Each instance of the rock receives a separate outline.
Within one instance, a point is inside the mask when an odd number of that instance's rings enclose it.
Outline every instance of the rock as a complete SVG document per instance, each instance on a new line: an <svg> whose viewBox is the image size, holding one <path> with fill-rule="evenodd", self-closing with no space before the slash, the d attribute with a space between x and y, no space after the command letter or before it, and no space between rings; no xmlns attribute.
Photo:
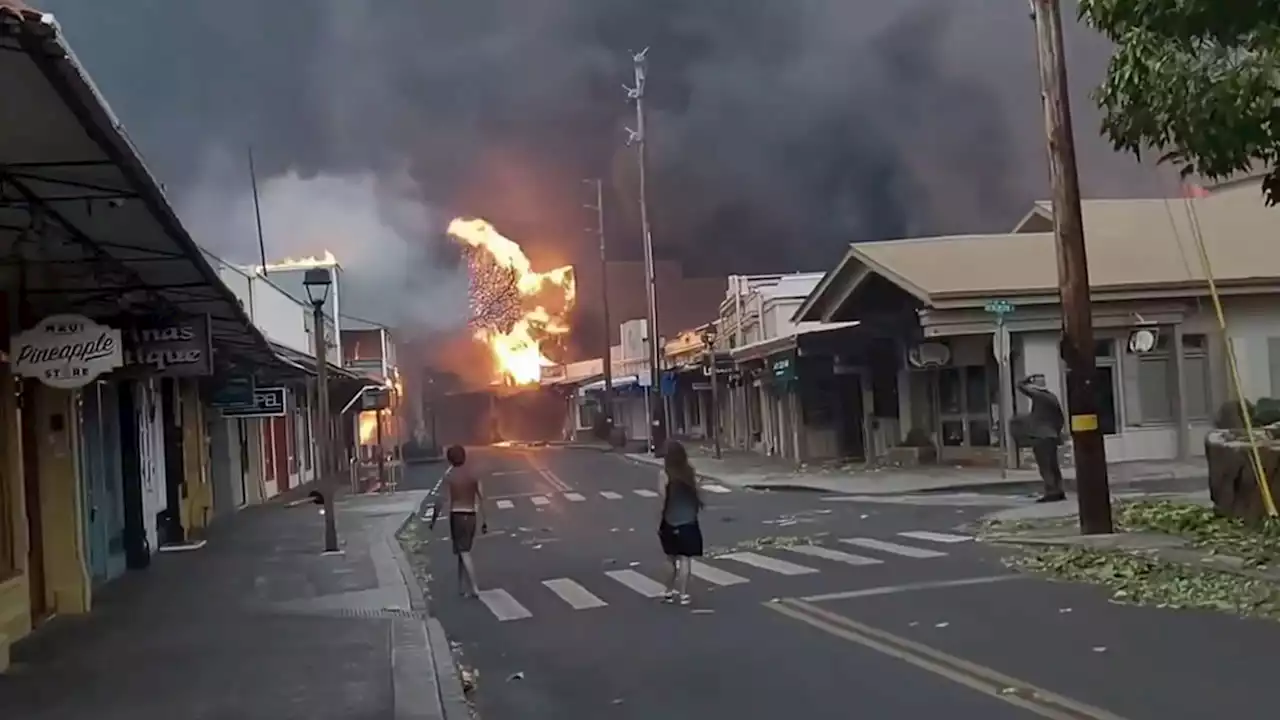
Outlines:
<svg viewBox="0 0 1280 720"><path fill-rule="evenodd" d="M1241 429L1222 429L1211 431L1206 435L1205 446L1209 475L1208 481L1211 500L1216 511L1222 515L1253 523L1264 520L1266 513L1256 478L1249 433ZM1273 498L1280 500L1280 423L1254 429L1254 434L1264 472Z"/></svg>

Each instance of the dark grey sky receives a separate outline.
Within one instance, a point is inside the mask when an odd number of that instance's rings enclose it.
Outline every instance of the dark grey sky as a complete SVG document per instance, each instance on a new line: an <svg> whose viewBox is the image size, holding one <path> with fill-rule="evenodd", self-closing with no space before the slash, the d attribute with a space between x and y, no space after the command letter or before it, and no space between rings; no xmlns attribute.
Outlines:
<svg viewBox="0 0 1280 720"><path fill-rule="evenodd" d="M409 293L431 296L429 314L456 315L457 275L440 267L436 229L449 213L483 214L546 263L590 257L579 179L600 174L609 179L612 247L619 258L637 258L633 155L623 144L629 110L621 90L630 73L629 50L650 45L652 202L659 253L683 259L692 273L824 270L848 241L911 234L1007 229L1046 188L1033 34L1025 0L466 0L44 0L201 241L215 251L248 261L256 255L244 162L245 147L254 145L263 181L268 240L273 256L332 248L347 263L363 266L373 304ZM1109 150L1086 95L1106 63L1103 42L1070 22L1068 45L1085 193L1096 196L1160 193L1155 172Z"/></svg>

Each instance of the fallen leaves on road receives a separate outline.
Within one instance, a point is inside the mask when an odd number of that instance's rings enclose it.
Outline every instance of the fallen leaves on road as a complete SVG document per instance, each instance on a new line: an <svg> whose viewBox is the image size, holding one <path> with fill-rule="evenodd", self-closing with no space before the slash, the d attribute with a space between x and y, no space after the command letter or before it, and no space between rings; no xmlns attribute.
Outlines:
<svg viewBox="0 0 1280 720"><path fill-rule="evenodd" d="M1258 526L1249 526L1239 520L1218 516L1211 507L1165 501L1138 501L1117 505L1115 518L1118 528L1129 531L1158 532L1187 539L1196 547L1241 558L1248 567L1263 569L1280 558L1280 522L1268 522Z"/></svg>
<svg viewBox="0 0 1280 720"><path fill-rule="evenodd" d="M1048 547L1036 549L1004 559L1006 566L1023 571L1042 574L1056 579L1097 584L1112 589L1112 602L1166 608L1205 609L1250 616L1280 619L1280 589L1262 580L1165 561L1147 554L1130 554L1078 547Z"/></svg>
<svg viewBox="0 0 1280 720"><path fill-rule="evenodd" d="M768 536L742 541L728 548L718 547L710 548L704 553L708 557L715 557L733 552L753 550L774 547L788 547L813 544L819 539L831 533L823 532L807 536Z"/></svg>

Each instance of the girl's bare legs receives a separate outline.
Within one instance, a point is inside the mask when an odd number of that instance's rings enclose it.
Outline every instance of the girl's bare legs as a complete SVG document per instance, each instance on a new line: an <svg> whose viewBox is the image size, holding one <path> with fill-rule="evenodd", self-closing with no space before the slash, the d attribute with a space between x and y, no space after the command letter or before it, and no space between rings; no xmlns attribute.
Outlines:
<svg viewBox="0 0 1280 720"><path fill-rule="evenodd" d="M469 583L469 592L474 597L478 597L479 591L472 555L469 551L460 554L460 560Z"/></svg>
<svg viewBox="0 0 1280 720"><path fill-rule="evenodd" d="M668 555L667 559L669 571L665 585L666 589L664 593L664 598L670 600L677 594L676 586L679 572L679 559L675 556Z"/></svg>
<svg viewBox="0 0 1280 720"><path fill-rule="evenodd" d="M688 585L691 572L692 557L679 557L677 565L676 582L676 589L681 598L682 602L688 602Z"/></svg>

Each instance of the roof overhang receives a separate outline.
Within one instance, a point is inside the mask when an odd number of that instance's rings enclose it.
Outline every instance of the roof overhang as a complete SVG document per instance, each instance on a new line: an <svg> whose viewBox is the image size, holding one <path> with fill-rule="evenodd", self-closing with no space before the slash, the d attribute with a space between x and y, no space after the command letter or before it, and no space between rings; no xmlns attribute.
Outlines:
<svg viewBox="0 0 1280 720"><path fill-rule="evenodd" d="M1032 209L1017 222L1011 234L1017 234L1027 232L1042 232L1044 227L1039 227L1046 221L1052 224L1053 218L1051 206L1042 201L1034 203Z"/></svg>
<svg viewBox="0 0 1280 720"><path fill-rule="evenodd" d="M1209 297L1210 293L1207 283L1201 280L1188 280L1172 283L1138 283L1090 288L1091 302L1098 303L1116 302L1182 300ZM1059 288L1036 288L1018 289L1014 288L976 292L939 293L932 296L931 307L938 310L980 308L995 296L1009 300L1017 305L1056 305L1060 303ZM1280 295L1280 281L1249 279L1216 280L1215 286L1220 295Z"/></svg>
<svg viewBox="0 0 1280 720"><path fill-rule="evenodd" d="M306 375L313 376L318 375L318 363L312 355L299 352L279 343L271 342L270 346L282 365L286 366ZM328 377L332 380L345 380L379 384L375 379L360 375L331 363L327 363Z"/></svg>
<svg viewBox="0 0 1280 720"><path fill-rule="evenodd" d="M859 326L863 323L857 321L848 322L813 324L806 327L799 327L793 333L749 344L732 350L730 354L735 362L746 362L764 359L777 354L800 349L806 339Z"/></svg>
<svg viewBox="0 0 1280 720"><path fill-rule="evenodd" d="M0 269L20 289L25 323L56 312L73 312L92 317L127 315L158 318L208 315L217 366L255 368L275 364L277 358L229 288L223 283L183 226L106 103L61 36L53 16L0 9L0 96L21 101L0 103L0 251Z"/></svg>

